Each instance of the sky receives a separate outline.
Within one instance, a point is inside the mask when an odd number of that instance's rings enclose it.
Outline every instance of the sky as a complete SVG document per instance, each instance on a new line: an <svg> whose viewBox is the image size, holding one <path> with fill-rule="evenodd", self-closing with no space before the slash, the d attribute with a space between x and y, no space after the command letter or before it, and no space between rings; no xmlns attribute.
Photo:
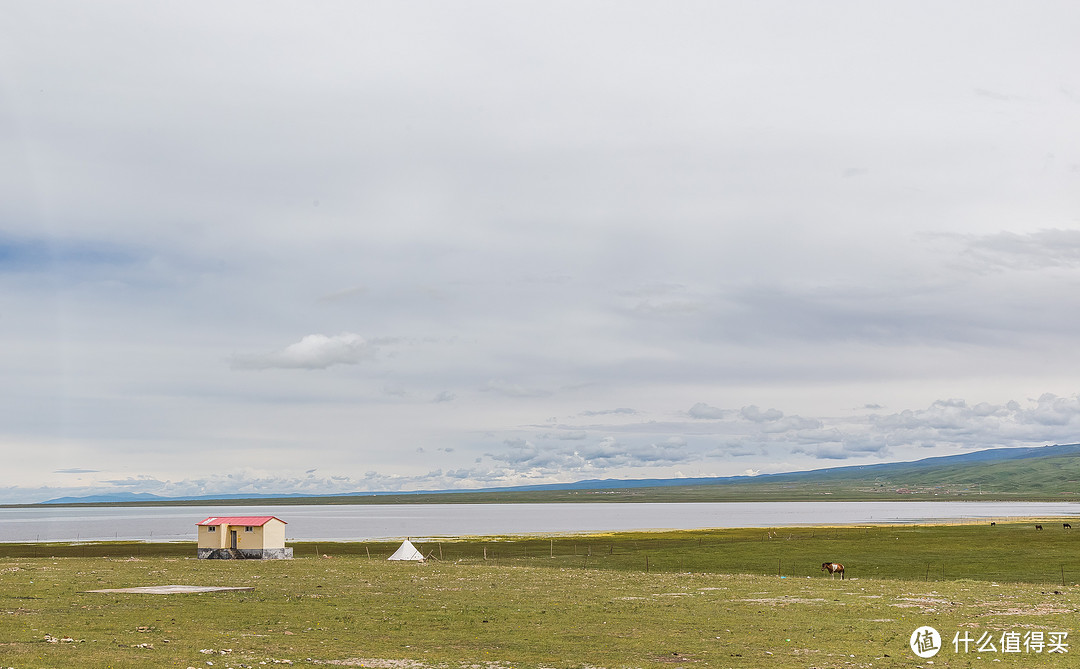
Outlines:
<svg viewBox="0 0 1080 669"><path fill-rule="evenodd" d="M747 475L906 460L985 449L1080 442L1080 5L1074 2L602 1L186 2L48 1L0 4L0 504L121 491L170 495L459 489L600 479Z"/></svg>

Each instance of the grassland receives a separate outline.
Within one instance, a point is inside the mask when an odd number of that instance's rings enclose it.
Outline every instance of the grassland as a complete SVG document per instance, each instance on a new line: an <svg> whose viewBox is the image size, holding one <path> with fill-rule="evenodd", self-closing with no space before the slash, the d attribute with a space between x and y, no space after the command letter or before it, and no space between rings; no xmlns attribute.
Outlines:
<svg viewBox="0 0 1080 669"><path fill-rule="evenodd" d="M969 666L1072 667L1079 650L1062 653L955 652L950 642L956 632L986 633L1073 632L1080 606L1080 537L1046 521L1040 533L1030 524L722 530L553 537L484 537L422 542L420 547L434 558L424 564L387 563L393 544L292 544L298 558L291 561L197 561L191 544L0 545L0 667L255 667L281 665L397 667L915 667ZM87 590L178 583L195 585L254 586L254 591L187 595L93 594ZM948 646L929 664L908 649L909 634L921 624L937 627ZM819 572L821 562L844 561L848 580L831 579Z"/></svg>

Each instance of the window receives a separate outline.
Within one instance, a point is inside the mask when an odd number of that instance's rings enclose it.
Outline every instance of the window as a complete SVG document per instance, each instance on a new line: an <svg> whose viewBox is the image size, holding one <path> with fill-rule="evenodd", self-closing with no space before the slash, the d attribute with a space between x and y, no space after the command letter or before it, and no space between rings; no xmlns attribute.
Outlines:
<svg viewBox="0 0 1080 669"><path fill-rule="evenodd" d="M207 526L207 532L216 532L216 529L218 529L214 526Z"/></svg>
<svg viewBox="0 0 1080 669"><path fill-rule="evenodd" d="M253 532L253 526L245 526L245 532Z"/></svg>

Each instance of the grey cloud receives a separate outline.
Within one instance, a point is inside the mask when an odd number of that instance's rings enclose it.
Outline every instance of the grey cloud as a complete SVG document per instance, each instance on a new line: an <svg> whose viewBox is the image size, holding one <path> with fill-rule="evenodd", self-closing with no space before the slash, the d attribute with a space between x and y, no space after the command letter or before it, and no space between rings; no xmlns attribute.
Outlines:
<svg viewBox="0 0 1080 669"><path fill-rule="evenodd" d="M802 417L802 416L793 415L791 416L785 416L769 421L762 427L762 431L767 434L772 433L778 433L797 432L820 429L823 425L822 421L818 419ZM753 422L763 422L758 419Z"/></svg>
<svg viewBox="0 0 1080 669"><path fill-rule="evenodd" d="M732 413L732 412L705 404L700 402L695 404L688 410L688 414L693 418L698 419L721 419L726 417Z"/></svg>
<svg viewBox="0 0 1080 669"><path fill-rule="evenodd" d="M243 370L285 369L308 369L313 370L324 369L336 365L355 365L373 357L376 349L360 335L349 333L343 333L338 335L329 336L320 334L307 335L297 342L279 350L261 354L235 355L232 362L232 368Z"/></svg>
<svg viewBox="0 0 1080 669"><path fill-rule="evenodd" d="M552 393L546 390L535 388L531 388L497 379L498 380L491 380L480 389L483 392L490 392L508 397L519 398L533 398L550 396Z"/></svg>
<svg viewBox="0 0 1080 669"><path fill-rule="evenodd" d="M715 457L723 457L728 458L732 457L767 456L768 454L767 450L761 445L760 441L742 437L735 439L730 439L720 442L709 454Z"/></svg>
<svg viewBox="0 0 1080 669"><path fill-rule="evenodd" d="M125 479L114 479L102 481L106 484L123 488L143 488L147 486L163 486L165 483L159 480L154 477L146 475L135 477L129 477Z"/></svg>
<svg viewBox="0 0 1080 669"><path fill-rule="evenodd" d="M442 403L454 401L456 397L455 393L448 391L440 391L432 400L433 403Z"/></svg>
<svg viewBox="0 0 1080 669"><path fill-rule="evenodd" d="M589 433L584 430L562 430L552 433L546 433L542 435L538 435L540 438L562 440L563 441L579 441L587 439L589 437Z"/></svg>
<svg viewBox="0 0 1080 669"><path fill-rule="evenodd" d="M581 444L571 447L556 445L540 445L527 440L518 439L506 441L506 450L487 454L491 459L504 463L513 470L546 472L567 471L592 471L626 467L639 467L676 464L693 461L699 455L688 449L685 440L680 437L671 437L663 441L645 444L626 444L609 436L593 443Z"/></svg>
<svg viewBox="0 0 1080 669"><path fill-rule="evenodd" d="M1013 95L998 92L982 88L975 88L973 91L975 95L979 97L1001 102L1015 101L1023 99L1021 97Z"/></svg>
<svg viewBox="0 0 1080 669"><path fill-rule="evenodd" d="M1080 422L1080 395L1066 398L1047 393L1037 399L1034 407L1025 410L1021 409L1013 412L1020 422L1034 425L1059 427L1072 425Z"/></svg>
<svg viewBox="0 0 1080 669"><path fill-rule="evenodd" d="M677 316L681 314L690 314L704 310L708 306L702 296L694 294L687 286L680 284L654 284L623 291L619 294L625 299L625 306L631 311L650 316Z"/></svg>
<svg viewBox="0 0 1080 669"><path fill-rule="evenodd" d="M1045 229L1031 233L1000 232L993 235L965 236L966 252L986 266L1004 269L1031 270L1055 267L1080 268L1080 229Z"/></svg>
<svg viewBox="0 0 1080 669"><path fill-rule="evenodd" d="M865 457L870 454L882 459L891 453L887 443L881 439L873 439L864 441L857 438L849 438L838 431L834 430L805 435L809 444L793 447L791 453L808 455L817 459L825 459L836 460Z"/></svg>
<svg viewBox="0 0 1080 669"><path fill-rule="evenodd" d="M78 468L67 468L65 469L60 469L54 470L54 473L74 474L91 473L97 473L101 470Z"/></svg>
<svg viewBox="0 0 1080 669"><path fill-rule="evenodd" d="M1029 400L1026 407L1014 401L999 405L983 402L972 405L961 399L937 400L924 409L904 411L887 415L871 415L866 418L873 430L895 445L908 444L926 447L946 444L964 448L1021 445L1051 442L1067 443L1075 438L1076 430L1080 428L1080 396L1062 397L1051 394L1045 394L1034 400Z"/></svg>
<svg viewBox="0 0 1080 669"><path fill-rule="evenodd" d="M822 444L812 448L798 447L792 449L792 453L803 454L819 459L826 459L841 460L850 458L853 455L845 449L839 444L830 443L828 444Z"/></svg>
<svg viewBox="0 0 1080 669"><path fill-rule="evenodd" d="M608 415L638 415L640 412L634 409L628 408L615 408L617 409L599 410L584 411L579 415L590 417Z"/></svg>
<svg viewBox="0 0 1080 669"><path fill-rule="evenodd" d="M333 303L350 302L366 296L369 292L366 287L357 287L340 291L318 298L318 301L324 303Z"/></svg>
<svg viewBox="0 0 1080 669"><path fill-rule="evenodd" d="M782 411L775 409L770 409L763 411L754 405L749 405L741 409L739 414L742 419L757 423L762 423L780 420L784 415Z"/></svg>

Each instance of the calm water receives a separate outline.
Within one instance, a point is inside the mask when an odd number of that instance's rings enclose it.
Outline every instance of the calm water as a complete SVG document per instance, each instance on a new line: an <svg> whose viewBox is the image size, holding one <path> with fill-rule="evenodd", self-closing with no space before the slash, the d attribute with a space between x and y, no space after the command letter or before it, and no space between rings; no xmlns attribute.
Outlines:
<svg viewBox="0 0 1080 669"><path fill-rule="evenodd" d="M104 540L196 541L195 523L212 516L273 515L287 521L287 540L361 540L473 535L574 533L645 529L689 529L735 527L770 527L821 524L912 523L942 521L981 522L1014 518L1080 516L1080 503L928 502L750 502L742 503L656 503L366 505L139 507L47 507L0 509L0 542Z"/></svg>

